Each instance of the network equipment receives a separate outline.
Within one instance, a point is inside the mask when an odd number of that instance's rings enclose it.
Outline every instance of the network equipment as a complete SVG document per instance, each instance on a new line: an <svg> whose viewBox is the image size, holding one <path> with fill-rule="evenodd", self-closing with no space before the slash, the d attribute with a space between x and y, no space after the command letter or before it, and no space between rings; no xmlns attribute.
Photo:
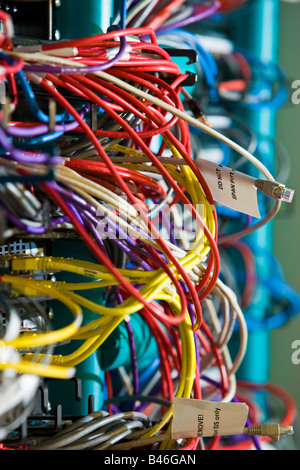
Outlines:
<svg viewBox="0 0 300 470"><path fill-rule="evenodd" d="M288 188L289 162L276 140L275 127L276 112L288 97L288 82L276 62L279 0L168 0L10 1L0 2L0 73L1 77L0 178L1 243L0 251L0 440L2 450L143 450L167 451L263 448L292 433L297 407L287 392L268 380L270 330L281 326L299 312L299 296L286 282L272 251L272 223L282 204L291 203L294 191Z"/></svg>

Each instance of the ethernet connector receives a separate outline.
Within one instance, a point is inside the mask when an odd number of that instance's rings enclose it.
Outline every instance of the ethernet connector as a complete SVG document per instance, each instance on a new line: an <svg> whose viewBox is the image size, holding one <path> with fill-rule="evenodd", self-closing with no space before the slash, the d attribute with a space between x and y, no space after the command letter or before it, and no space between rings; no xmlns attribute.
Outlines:
<svg viewBox="0 0 300 470"><path fill-rule="evenodd" d="M294 193L295 191L287 187L283 184L273 181L266 180L260 179L255 180L255 186L264 194L269 197L282 200L281 201L290 203L293 201Z"/></svg>

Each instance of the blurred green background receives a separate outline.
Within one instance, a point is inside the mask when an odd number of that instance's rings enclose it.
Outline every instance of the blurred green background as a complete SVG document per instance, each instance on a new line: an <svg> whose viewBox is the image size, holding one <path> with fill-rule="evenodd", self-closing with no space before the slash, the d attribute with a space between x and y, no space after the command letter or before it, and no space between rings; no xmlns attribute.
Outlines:
<svg viewBox="0 0 300 470"><path fill-rule="evenodd" d="M291 169L287 184L291 188L295 189L295 197L293 203L284 205L274 224L274 254L279 259L284 271L286 281L300 293L300 259L299 255L300 201L300 106L292 103L292 94L295 90L290 88L290 98L283 108L278 112L277 131L277 138L285 148L289 156ZM294 365L291 360L292 350L291 345L294 340L300 340L300 314L284 326L272 332L271 337L271 362L270 379L279 385L283 386L293 397L297 404L300 411L300 365ZM293 2L281 1L279 63L291 83L296 80L300 80L300 2Z"/></svg>

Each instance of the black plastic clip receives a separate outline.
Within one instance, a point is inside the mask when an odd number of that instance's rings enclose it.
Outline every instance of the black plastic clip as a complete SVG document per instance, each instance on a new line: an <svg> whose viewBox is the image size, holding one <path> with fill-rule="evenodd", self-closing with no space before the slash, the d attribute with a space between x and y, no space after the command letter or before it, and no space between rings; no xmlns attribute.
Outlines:
<svg viewBox="0 0 300 470"><path fill-rule="evenodd" d="M193 49L184 49L166 48L165 51L172 57L184 57L188 59L188 60L185 65L189 65L197 62L197 52ZM182 83L181 81L181 86L192 86L196 83L197 79L197 75L189 71L184 72L189 76Z"/></svg>
<svg viewBox="0 0 300 470"><path fill-rule="evenodd" d="M186 57L190 60L187 62L187 66L188 65L195 63L197 60L197 52L193 49L183 49L167 48L166 51L171 57Z"/></svg>

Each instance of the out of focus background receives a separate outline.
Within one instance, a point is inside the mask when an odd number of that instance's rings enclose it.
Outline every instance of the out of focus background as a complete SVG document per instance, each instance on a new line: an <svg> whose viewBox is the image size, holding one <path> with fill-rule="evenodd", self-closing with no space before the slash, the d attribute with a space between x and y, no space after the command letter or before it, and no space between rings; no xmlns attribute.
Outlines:
<svg viewBox="0 0 300 470"><path fill-rule="evenodd" d="M300 258L299 254L300 204L299 184L300 164L299 152L300 136L300 104L292 104L292 94L297 90L292 88L293 82L300 79L300 2L293 2L281 1L280 18L279 63L291 82L290 98L278 112L277 131L278 142L284 146L285 158L290 162L291 168L288 179L288 186L296 190L293 204L284 206L274 224L274 252L281 264L286 281L299 292L300 288ZM273 381L285 387L297 402L299 410L300 402L300 364L293 364L291 357L293 351L292 346L293 341L300 340L300 319L298 315L279 329L271 332L271 367L270 374Z"/></svg>

